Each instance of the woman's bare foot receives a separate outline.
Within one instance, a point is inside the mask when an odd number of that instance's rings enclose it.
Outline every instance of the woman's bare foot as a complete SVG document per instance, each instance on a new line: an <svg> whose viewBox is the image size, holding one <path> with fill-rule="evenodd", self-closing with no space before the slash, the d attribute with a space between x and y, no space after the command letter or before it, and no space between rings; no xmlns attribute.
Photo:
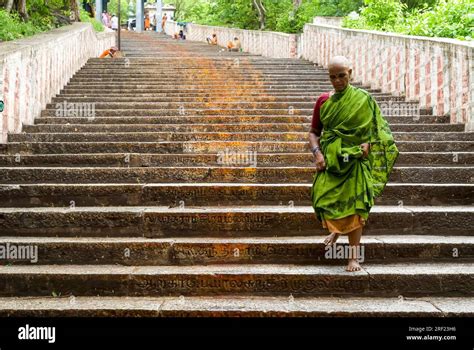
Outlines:
<svg viewBox="0 0 474 350"><path fill-rule="evenodd" d="M330 246L334 244L338 239L340 235L339 233L331 233L325 238L324 243L326 246Z"/></svg>
<svg viewBox="0 0 474 350"><path fill-rule="evenodd" d="M349 259L348 264L346 268L346 271L350 272L359 271L361 270L361 267L358 261L354 259Z"/></svg>

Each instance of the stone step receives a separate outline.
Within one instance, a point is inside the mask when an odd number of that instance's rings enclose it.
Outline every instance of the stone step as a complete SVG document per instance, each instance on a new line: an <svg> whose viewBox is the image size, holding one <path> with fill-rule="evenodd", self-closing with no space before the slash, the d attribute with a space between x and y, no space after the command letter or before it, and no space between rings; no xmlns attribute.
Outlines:
<svg viewBox="0 0 474 350"><path fill-rule="evenodd" d="M189 266L184 269L180 266L127 266L105 265L68 265L4 266L0 267L0 276L4 288L0 289L0 295L4 297L61 295L62 296L171 296L215 296L219 295L260 296L347 296L373 296L396 297L400 295L411 297L455 296L472 297L474 293L474 263L444 263L435 263L365 264L363 270L355 273L344 272L341 266L299 266L283 264L267 265L229 265Z"/></svg>
<svg viewBox="0 0 474 350"><path fill-rule="evenodd" d="M83 183L172 183L178 181L183 183L202 182L218 183L233 182L256 183L286 183L290 182L305 183L312 183L315 170L314 166L308 167L235 167L223 165L225 166L209 167L149 167L145 168L131 167L15 167L0 167L0 178L4 184L33 183L71 183L75 181ZM474 166L463 166L439 167L418 166L402 167L398 166L394 168L390 176L391 182L404 183L452 183L454 178L458 183L474 183Z"/></svg>
<svg viewBox="0 0 474 350"><path fill-rule="evenodd" d="M87 86L91 85L102 86L106 86L117 83L121 85L130 84L131 86L135 85L139 85L143 87L148 85L163 86L193 86L205 84L240 86L240 84L249 85L265 86L274 84L279 85L297 85L301 86L318 84L325 86L331 86L326 77L313 77L309 76L305 77L279 77L255 78L242 76L234 79L229 79L224 76L215 78L206 76L200 77L191 77L186 80L178 81L175 79L164 79L145 80L142 78L100 78L92 79L76 77L70 79L67 85L82 85Z"/></svg>
<svg viewBox="0 0 474 350"><path fill-rule="evenodd" d="M6 146L9 154L28 154L33 153L37 154L92 153L168 153L176 154L189 153L212 153L225 152L225 150L231 150L235 152L280 153L305 153L309 151L308 142L287 142L261 141L257 142L249 141L190 141L185 143L180 141L172 141L168 142L53 142L9 142ZM397 147L402 152L474 152L474 141L397 141Z"/></svg>
<svg viewBox="0 0 474 350"><path fill-rule="evenodd" d="M140 109L129 106L121 106L130 108L102 109L88 107L83 110L78 109L71 117L76 113L76 116L82 116L91 119L99 117L127 117L131 116L136 117L144 116L146 117L155 116L159 117L168 116L180 116L184 117L195 116L220 116L224 115L235 116L276 116L276 115L289 117L302 115L307 117L312 115L314 108L297 108L294 104L281 108L269 109L271 108L262 108L237 106L228 105L224 107L216 105L205 107L203 103L202 108L191 108L183 104L176 108L171 108L164 106L158 109L156 106L150 106L146 109ZM404 107L400 112L394 111L396 114L390 113L390 115L409 115L417 118L421 115L429 114L429 110L422 110L415 107L413 108ZM43 110L40 117L57 117L66 114L54 107L52 108Z"/></svg>
<svg viewBox="0 0 474 350"><path fill-rule="evenodd" d="M69 207L73 200L75 205L80 207L113 205L118 206L154 206L158 204L174 207L184 204L190 206L275 205L311 205L310 196L311 184L300 184L288 183L284 184L214 183L198 183L182 184L178 183L160 184L109 184L82 184L78 183L52 184L44 184L0 184L0 192L2 199L0 207ZM379 205L431 205L435 206L446 205L474 205L474 184L468 184L406 183L389 183L385 188L382 196L375 201Z"/></svg>
<svg viewBox="0 0 474 350"><path fill-rule="evenodd" d="M334 247L327 247L323 244L324 236L312 237L258 238L85 238L73 237L69 238L41 237L0 237L0 245L10 252L21 249L33 249L34 255L15 256L10 254L5 256L2 260L4 264L17 265L118 265L136 266L153 265L157 266L170 265L250 264L275 264L324 265L344 265L350 253L346 235L341 237ZM365 263L414 262L443 262L450 263L467 262L474 263L474 236L394 236L387 235L363 237L359 258Z"/></svg>
<svg viewBox="0 0 474 350"><path fill-rule="evenodd" d="M188 96L177 96L161 97L155 96L151 97L139 96L130 97L120 96L111 97L101 96L90 96L79 97L63 96L63 95L53 98L50 106L58 107L62 103L66 102L65 109L73 103L93 103L118 102L122 103L143 102L151 102L155 103L166 102L192 102L223 103L228 102L229 97L229 93L225 94L225 96L221 96L210 93L206 93L206 95L192 94L188 94ZM259 96L255 95L247 96L239 94L231 98L238 96L240 102L281 102L285 103L296 102L310 102L314 104L317 99L313 96ZM387 97L381 98L394 101L398 98Z"/></svg>
<svg viewBox="0 0 474 350"><path fill-rule="evenodd" d="M171 70L166 71L154 70L148 72L128 70L118 71L110 73L103 72L99 74L97 73L89 73L79 72L73 75L70 81L86 81L84 80L97 81L111 80L114 81L126 81L131 80L135 81L142 80L150 80L161 82L177 81L192 79L203 79L234 80L239 79L264 81L271 78L288 78L289 81L296 80L295 78L299 76L302 80L313 79L324 80L329 83L329 78L327 73L320 72L309 70L301 72L291 71L266 71L246 70L237 68L235 69L217 71L215 69L211 74L206 74L199 70L178 72Z"/></svg>
<svg viewBox="0 0 474 350"><path fill-rule="evenodd" d="M284 204L275 206L252 206L212 207L208 205L203 207L179 207L171 208L167 206L101 207L77 207L72 199L69 207L57 208L36 207L32 208L0 208L0 235L6 236L85 237L146 237L155 238L178 237L277 237L325 235L326 231L317 220L312 207L308 206L303 207ZM374 206L371 211L370 221L364 230L364 235L465 235L472 236L472 228L474 224L474 206Z"/></svg>
<svg viewBox="0 0 474 350"><path fill-rule="evenodd" d="M119 58L112 60L107 60L96 58L89 58L85 67L92 68L105 68L103 67L113 68L117 66L123 66L128 63L131 66L135 65L138 67L156 66L172 68L179 71L181 68L190 67L200 67L201 64L218 67L222 65L226 65L235 61L235 52L229 57L221 56L214 59L205 58L197 60L196 58L182 57L178 60L171 60L158 56L139 58ZM315 67L315 65L309 61L280 58L268 58L256 55L240 60L240 64L243 65L248 64L254 66L262 66L273 65L301 67Z"/></svg>
<svg viewBox="0 0 474 350"><path fill-rule="evenodd" d="M79 89L68 89L61 92L57 97L53 98L53 102L60 101L84 100L89 101L88 98L100 98L105 100L109 100L113 98L130 98L137 99L146 98L164 99L175 98L181 100L204 98L211 98L215 100L221 99L223 96L228 97L230 91L226 90L218 91L214 89L211 93L207 90L197 91L193 93L192 90L188 92L176 90L176 92L160 90L153 93L145 89L137 89L138 91L131 93L124 90L112 90L104 91L99 89L86 91ZM310 98L312 102L316 102L318 96L325 91L320 90L294 89L279 90L261 89L260 90L244 91L233 91L232 95L242 97L243 99L260 97L268 99L272 99L279 100L283 98L291 100L298 99L306 99ZM404 101L404 97L394 97L383 94L371 94L375 99L384 98L393 101Z"/></svg>
<svg viewBox="0 0 474 350"><path fill-rule="evenodd" d="M180 141L184 142L191 141L273 141L277 142L308 141L308 131L294 132L239 132L227 131L215 132L181 131L177 132L169 131L165 132L93 132L83 133L79 132L69 133L30 133L8 134L8 142L102 142L147 142ZM474 132L450 131L444 132L442 128L439 132L392 132L396 141L466 141L473 140Z"/></svg>
<svg viewBox="0 0 474 350"><path fill-rule="evenodd" d="M406 299L393 297L332 297L294 298L287 296L278 297L252 296L245 297L237 295L231 296L224 296L220 295L209 297L202 296L194 297L81 297L69 297L65 296L57 297L28 297L0 298L0 317L323 317L327 318L356 317L474 317L474 298L468 297L427 297Z"/></svg>
<svg viewBox="0 0 474 350"><path fill-rule="evenodd" d="M193 92L197 95L202 94L227 94L232 93L244 95L258 95L264 93L268 95L282 93L289 95L313 94L318 97L321 93L329 91L318 85L307 87L300 87L295 85L281 86L268 86L251 85L247 90L238 85L228 85L226 86L213 86L212 90L199 86L181 87L171 87L163 88L159 86L154 86L149 88L145 88L138 86L132 90L123 85L123 87L114 85L109 87L105 90L99 87L94 87L88 88L80 86L75 87L66 85L61 91L61 93L70 93L90 95L109 95L109 94L122 96L124 94L135 96L135 94L147 93L153 96L160 94L169 94L178 96L183 94L192 96ZM374 96L391 97L390 95L374 92L370 92Z"/></svg>
<svg viewBox="0 0 474 350"><path fill-rule="evenodd" d="M209 124L194 124L192 125L180 123L181 124L138 124L130 125L124 124L106 125L108 124L97 125L72 124L66 125L62 124L50 125L40 125L24 126L22 130L23 133L107 133L160 132L186 132L191 133L214 132L297 132L308 132L311 126L311 123L276 123L278 124L269 123L239 124L241 123ZM397 124L391 123L391 132L463 132L465 127L463 124L419 123Z"/></svg>
<svg viewBox="0 0 474 350"><path fill-rule="evenodd" d="M223 165L223 160L219 154L144 154L137 153L127 154L122 153L60 154L44 154L26 155L17 153L8 155L0 155L0 166L16 166L20 167L35 166L59 166L66 165L70 167L75 166L115 166L140 167L173 166L216 166ZM401 152L397 160L397 166L407 165L452 166L474 165L474 152ZM304 166L311 167L314 163L314 157L309 151L304 153L256 153L252 160L256 165L265 167L286 165L295 166ZM249 160L247 165L251 165Z"/></svg>
<svg viewBox="0 0 474 350"><path fill-rule="evenodd" d="M70 79L68 86L77 86L81 85L88 86L106 86L117 83L121 84L126 84L146 86L146 85L165 86L197 86L203 84L225 85L238 86L241 84L264 86L273 84L288 85L290 86L295 85L301 86L319 84L326 87L331 86L326 77L313 77L309 76L299 77L292 76L288 77L283 76L281 77L269 77L263 78L241 77L229 80L225 77L220 78L198 77L189 77L186 81L185 79L178 81L175 79L162 79L144 80L144 78L98 78L94 79L75 77ZM154 84L150 84L151 80Z"/></svg>
<svg viewBox="0 0 474 350"><path fill-rule="evenodd" d="M74 125L84 124L95 125L99 124L103 125L107 124L140 125L146 124L150 125L183 124L238 124L242 125L253 124L299 124L303 123L308 124L311 122L312 116L298 116L290 115L286 116L280 115L258 115L234 116L230 115L222 116L217 115L213 116L207 116L178 115L174 116L161 116L158 118L149 116L105 117L97 117L92 118L82 117L49 117L35 118L35 125L54 124L69 124ZM388 115L386 118L390 124L399 124L422 123L432 124L439 123L449 123L449 116L443 116L412 115L398 116ZM25 130L31 126L25 125Z"/></svg>
<svg viewBox="0 0 474 350"><path fill-rule="evenodd" d="M203 69L212 69L211 75L249 73L257 75L274 74L311 74L324 76L328 78L328 71L318 69L311 66L299 66L275 64L257 65L238 59L219 64L206 64L190 66L180 66L178 73L176 68L168 68L158 64L141 66L136 64L133 59L120 65L116 65L109 67L98 68L94 66L86 65L73 76L99 76L131 75L135 74L142 75L166 75L181 76L189 74L203 74Z"/></svg>
<svg viewBox="0 0 474 350"><path fill-rule="evenodd" d="M225 108L234 109L232 108L251 109L284 109L288 110L290 107L294 109L309 109L314 107L314 102L301 102L297 101L291 102L273 102L269 101L265 102L255 101L228 101L216 101L208 102L204 101L184 102L126 102L128 101L121 102L117 101L113 102L101 102L95 103L94 107L96 111L104 110L125 109L131 109L132 111L136 108L143 109L159 109L163 108L176 109L183 108L188 109L200 108L204 107ZM57 111L57 104L47 104L46 109L52 109Z"/></svg>
<svg viewBox="0 0 474 350"><path fill-rule="evenodd" d="M292 107L292 109L288 108L269 109L245 108L234 106L236 108L224 108L215 106L206 108L203 103L202 108L197 109L186 107L181 105L177 108L170 108L163 106L159 109L152 106L146 109L131 108L104 109L90 108L82 112L78 109L78 114L82 113L82 116L91 119L98 117L118 116L131 116L135 117L144 116L148 117L153 116L159 117L164 116L180 116L184 117L191 116L208 116L231 115L237 116L256 115L267 116L277 115L286 116L301 115L308 116L312 115L313 109L308 108L304 109ZM40 117L60 117L62 112L53 107L53 108L43 110Z"/></svg>

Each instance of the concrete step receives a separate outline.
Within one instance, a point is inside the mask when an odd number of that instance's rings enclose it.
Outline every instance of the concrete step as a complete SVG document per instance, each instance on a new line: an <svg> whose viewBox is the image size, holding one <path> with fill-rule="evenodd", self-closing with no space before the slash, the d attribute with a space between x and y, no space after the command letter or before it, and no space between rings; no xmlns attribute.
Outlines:
<svg viewBox="0 0 474 350"><path fill-rule="evenodd" d="M233 124L229 123L223 124L196 124L188 125L180 123L178 124L136 124L132 125L122 124L109 125L105 124L99 125L76 124L36 125L23 127L22 133L105 133L119 132L121 133L131 133L138 132L142 133L153 132L184 132L191 133L214 132L285 132L308 132L311 126L310 123L258 123L244 125L237 123ZM392 132L463 132L465 127L463 124L419 123L398 124L392 123L391 128Z"/></svg>
<svg viewBox="0 0 474 350"><path fill-rule="evenodd" d="M0 184L0 192L2 199L0 207L69 207L72 200L76 206L154 206L158 204L175 207L184 203L188 206L203 206L210 205L215 206L284 205L311 206L310 195L311 184L299 184L289 183L283 184L215 183L198 183L182 184L178 183L160 184L133 184L127 183L83 184L79 183L47 184ZM450 183L445 184L431 183L389 183L385 188L382 196L375 201L379 205L430 205L434 206L449 205L474 205L474 184Z"/></svg>
<svg viewBox="0 0 474 350"><path fill-rule="evenodd" d="M138 153L128 154L119 153L77 154L42 154L26 155L18 154L0 155L0 166L17 167L39 166L43 167L50 166L59 166L66 165L70 167L79 166L113 166L118 167L122 166L133 167L181 166L218 166L222 164L219 154L142 154ZM434 166L457 166L474 164L474 152L401 152L397 160L397 166L421 165ZM266 167L287 165L292 166L304 166L311 167L314 163L314 156L309 152L304 153L257 153L254 158L256 165Z"/></svg>
<svg viewBox="0 0 474 350"><path fill-rule="evenodd" d="M170 153L174 154L193 153L213 153L224 152L227 150L243 153L247 152L268 153L303 153L308 152L308 142L242 141L235 142L231 141L190 141L185 143L181 141L171 141L169 142L55 142L9 142L6 146L9 154L29 154L33 153L38 154L45 153L49 154L80 153ZM474 141L398 141L397 146L401 152L474 152Z"/></svg>
<svg viewBox="0 0 474 350"><path fill-rule="evenodd" d="M423 297L417 298L347 297L300 297L294 298L289 296L277 297L251 296L245 297L237 295L231 296L224 296L220 295L209 297L202 296L194 297L81 297L66 296L56 297L28 297L0 298L0 317L324 317L328 318L337 317L438 317L472 317L474 313L474 298L468 297Z"/></svg>
<svg viewBox="0 0 474 350"><path fill-rule="evenodd" d="M221 264L274 264L323 265L342 265L346 263L349 250L347 236L341 237L333 248L328 248L323 244L324 236L313 237L257 238L122 238L34 237L0 237L0 244L11 252L20 247L33 247L35 255L21 257L9 255L2 259L5 265L96 265L157 266L176 265L183 266ZM362 242L361 261L372 264L396 262L438 262L455 263L463 262L474 263L474 236L394 236L386 235L364 237Z"/></svg>
<svg viewBox="0 0 474 350"><path fill-rule="evenodd" d="M149 167L145 168L131 167L6 167L0 168L0 178L4 184L33 183L71 183L77 181L84 183L170 183L178 182L187 183L198 182L221 183L229 182L260 183L312 183L315 172L315 167L247 167L243 166L237 167L224 165L215 167L208 166L204 167ZM454 178L459 183L474 183L474 178L473 174L474 166L464 166L436 167L418 166L402 167L394 167L389 180L398 183L452 183Z"/></svg>
<svg viewBox="0 0 474 350"><path fill-rule="evenodd" d="M166 132L95 132L83 133L79 132L69 133L32 133L8 134L8 142L102 142L147 142L180 141L184 142L193 141L270 141L281 142L286 141L290 142L308 140L308 131L294 132L240 132L226 131L216 132L180 131L178 132L168 131ZM399 141L468 141L474 139L474 133L469 133L460 131L432 132L421 131L423 132L393 132L395 139Z"/></svg>
<svg viewBox="0 0 474 350"><path fill-rule="evenodd" d="M71 199L70 206L61 208L0 208L0 235L7 236L88 237L147 237L154 238L177 237L275 237L324 235L326 232L317 221L312 206L295 206L286 204L274 206L190 207L179 207L171 208L167 206L153 207L146 206L122 207L77 207ZM372 208L370 220L363 232L367 235L472 235L472 228L474 224L474 206L404 206L376 206Z"/></svg>
<svg viewBox="0 0 474 350"><path fill-rule="evenodd" d="M396 264L378 265L366 264L362 271L354 273L345 272L341 266L300 266L280 264L270 265L231 265L189 266L185 268L178 266L152 266L80 265L66 265L6 266L0 267L0 275L4 288L0 289L0 295L4 297L15 296L51 296L52 294L64 296L133 296L215 296L219 295L262 296L342 296L373 296L396 297L400 295L409 297L444 296L472 297L474 293L474 263L400 263Z"/></svg>

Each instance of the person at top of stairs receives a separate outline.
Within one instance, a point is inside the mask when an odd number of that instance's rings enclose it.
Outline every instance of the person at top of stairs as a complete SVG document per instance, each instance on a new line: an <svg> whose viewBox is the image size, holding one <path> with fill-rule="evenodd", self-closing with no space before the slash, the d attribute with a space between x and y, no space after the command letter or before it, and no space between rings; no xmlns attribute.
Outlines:
<svg viewBox="0 0 474 350"><path fill-rule="evenodd" d="M316 173L311 191L312 204L317 217L330 232L324 242L328 247L335 244L340 234L348 234L350 248L354 255L348 256L349 261L346 271L357 271L361 269L357 254L363 229L370 210L374 203L374 198L380 195L388 180L389 175L398 156L398 150L395 144L388 124L374 99L364 90L354 87L350 83L352 70L346 57L336 56L329 61L329 77L334 91L320 95L315 105L312 124L309 135L311 148L315 158Z"/></svg>
<svg viewBox="0 0 474 350"><path fill-rule="evenodd" d="M231 51L235 51L237 52L241 50L241 44L240 40L236 37L234 37L233 41L229 41L227 45L228 50Z"/></svg>

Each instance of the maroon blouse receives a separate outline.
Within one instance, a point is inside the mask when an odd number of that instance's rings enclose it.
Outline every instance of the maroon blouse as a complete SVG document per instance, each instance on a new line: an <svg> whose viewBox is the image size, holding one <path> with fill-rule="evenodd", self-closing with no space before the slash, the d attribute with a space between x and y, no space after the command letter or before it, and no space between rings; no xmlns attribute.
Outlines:
<svg viewBox="0 0 474 350"><path fill-rule="evenodd" d="M320 120L320 109L324 102L328 99L329 99L330 95L329 93L324 93L319 96L319 97L315 105L312 119L311 126L313 129L317 129L322 130L323 126Z"/></svg>

